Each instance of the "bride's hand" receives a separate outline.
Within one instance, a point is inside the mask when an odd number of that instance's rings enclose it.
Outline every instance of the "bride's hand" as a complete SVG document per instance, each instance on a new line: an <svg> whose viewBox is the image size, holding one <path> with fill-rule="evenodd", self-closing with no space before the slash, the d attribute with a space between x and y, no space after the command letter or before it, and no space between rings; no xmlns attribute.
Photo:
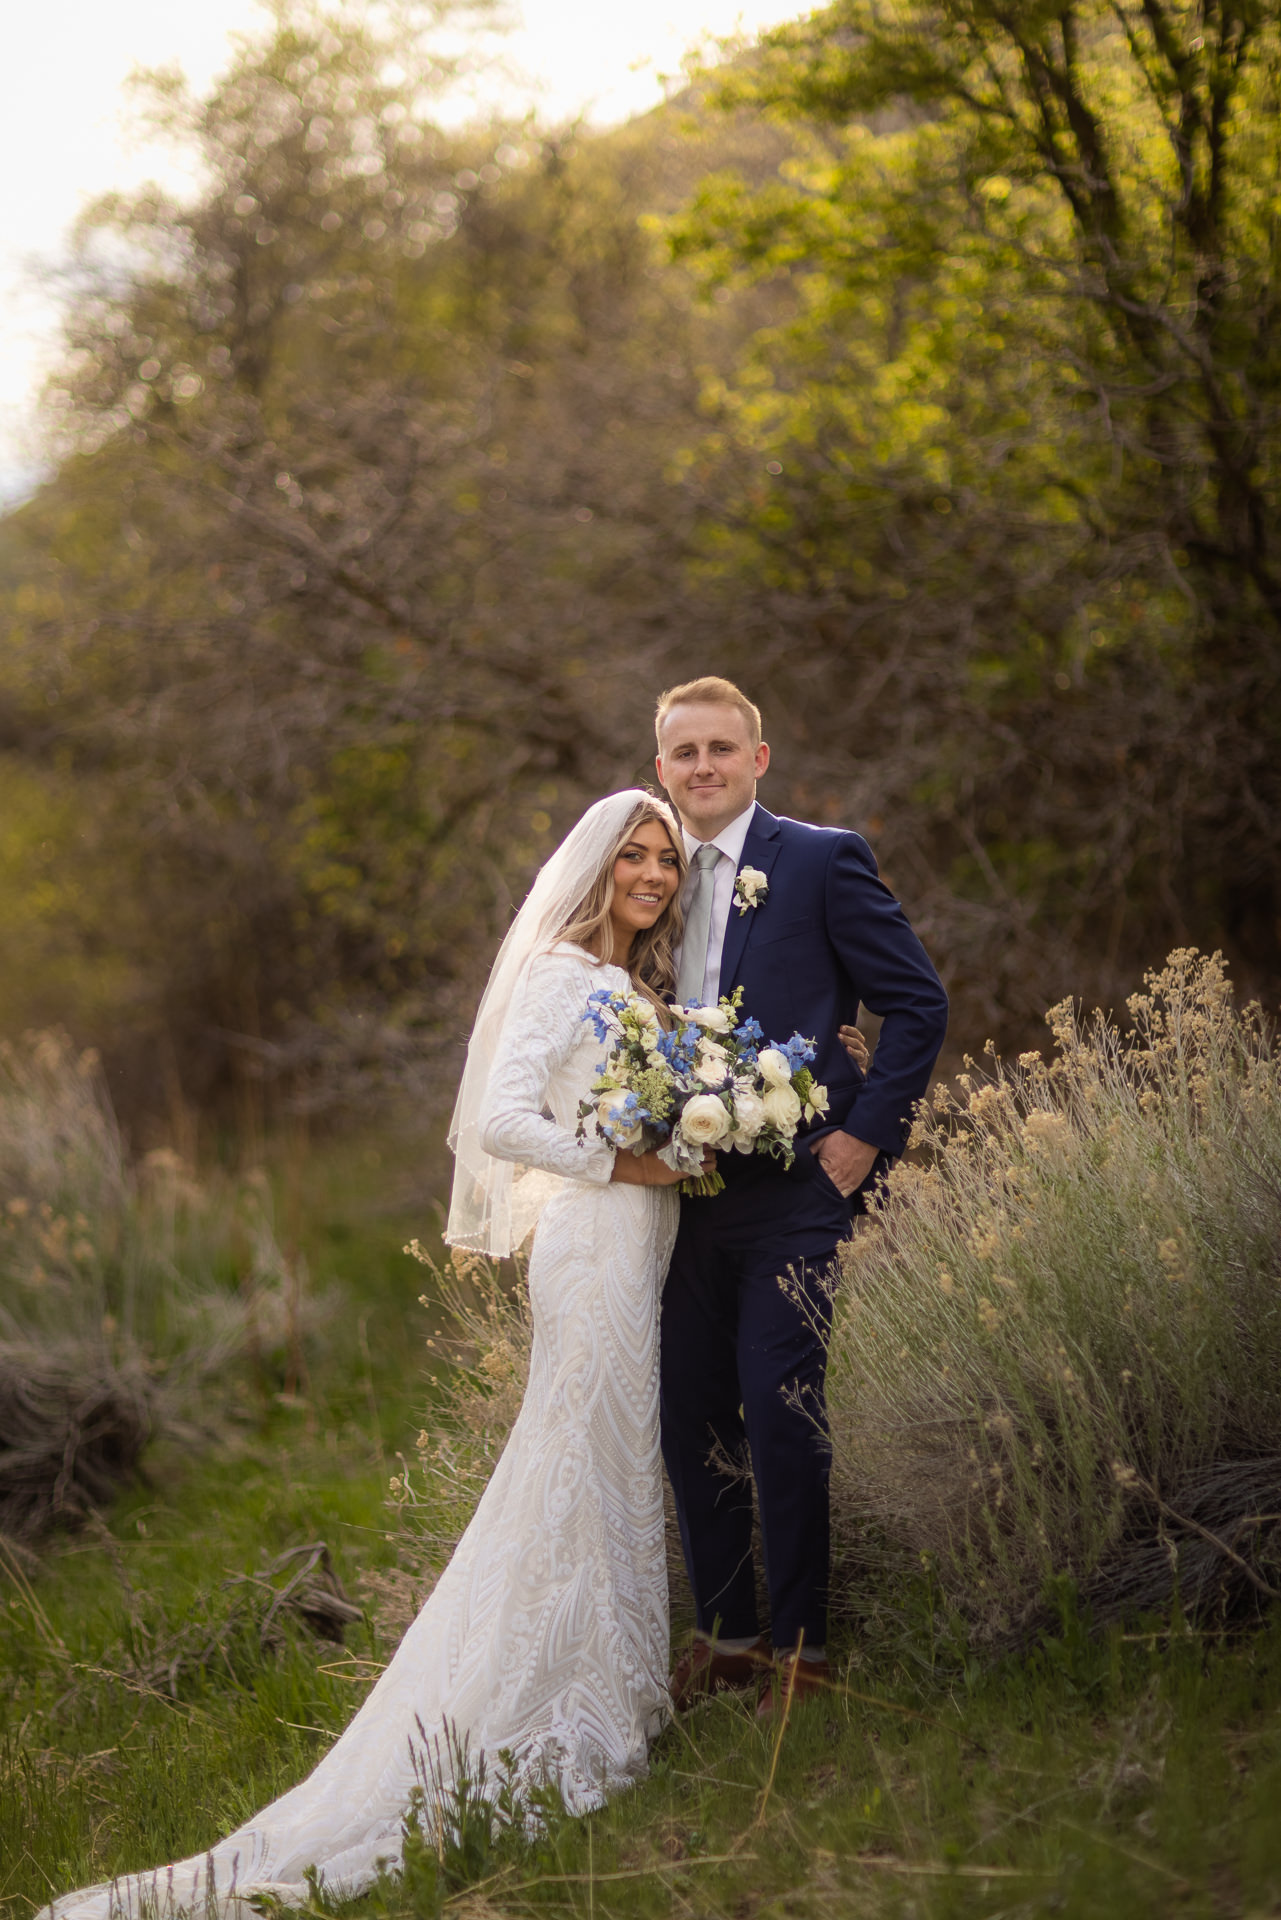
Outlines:
<svg viewBox="0 0 1281 1920"><path fill-rule="evenodd" d="M866 1074L869 1065L870 1055L865 1038L855 1025L843 1024L838 1027L838 1036L844 1049L856 1066Z"/></svg>
<svg viewBox="0 0 1281 1920"><path fill-rule="evenodd" d="M646 1186L671 1186L693 1176L674 1170L653 1149L638 1156L629 1150L616 1151L611 1181L619 1183ZM699 1173L709 1173L714 1169L715 1155L708 1149L704 1154Z"/></svg>

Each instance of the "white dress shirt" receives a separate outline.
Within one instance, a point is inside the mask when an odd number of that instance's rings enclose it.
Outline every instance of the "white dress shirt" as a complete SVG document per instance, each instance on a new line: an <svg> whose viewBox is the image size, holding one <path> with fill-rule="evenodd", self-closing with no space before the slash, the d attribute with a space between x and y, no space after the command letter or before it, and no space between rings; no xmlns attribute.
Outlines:
<svg viewBox="0 0 1281 1920"><path fill-rule="evenodd" d="M704 1005L715 1006L719 997L722 952L732 906L734 882L742 857L746 838L757 804L754 798L752 804L709 842L700 841L683 828L685 849L691 863L682 892L682 905L686 905L694 878L693 858L703 844L714 844L721 856L713 871L713 895L705 974L700 999ZM677 948L675 958L679 972L680 952Z"/></svg>

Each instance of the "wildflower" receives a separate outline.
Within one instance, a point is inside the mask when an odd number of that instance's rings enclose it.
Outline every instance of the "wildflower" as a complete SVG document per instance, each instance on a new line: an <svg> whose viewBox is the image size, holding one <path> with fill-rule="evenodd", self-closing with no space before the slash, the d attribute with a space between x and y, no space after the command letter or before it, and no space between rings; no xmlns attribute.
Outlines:
<svg viewBox="0 0 1281 1920"><path fill-rule="evenodd" d="M1067 999L1048 1009L1045 1017L1053 1035L1056 1044L1065 1051L1071 1047L1076 1031L1076 1019L1072 999Z"/></svg>
<svg viewBox="0 0 1281 1920"><path fill-rule="evenodd" d="M1068 1122L1063 1114L1044 1109L1031 1109L1021 1130L1021 1139L1026 1149L1033 1153L1064 1146L1069 1132Z"/></svg>
<svg viewBox="0 0 1281 1920"><path fill-rule="evenodd" d="M989 1123L1002 1116L1009 1098L1002 1087L989 1083L969 1094L967 1105L969 1113L980 1121Z"/></svg>
<svg viewBox="0 0 1281 1920"><path fill-rule="evenodd" d="M938 1282L940 1289L945 1295L949 1295L953 1292L954 1286L953 1276L947 1266L941 1264L938 1268Z"/></svg>
<svg viewBox="0 0 1281 1920"><path fill-rule="evenodd" d="M1157 1250L1158 1256L1165 1270L1167 1279L1174 1283L1186 1278L1179 1239L1169 1238L1159 1242Z"/></svg>
<svg viewBox="0 0 1281 1920"><path fill-rule="evenodd" d="M1001 1315L987 1296L980 1296L977 1306L978 1315L985 1331L991 1335L1001 1324Z"/></svg>

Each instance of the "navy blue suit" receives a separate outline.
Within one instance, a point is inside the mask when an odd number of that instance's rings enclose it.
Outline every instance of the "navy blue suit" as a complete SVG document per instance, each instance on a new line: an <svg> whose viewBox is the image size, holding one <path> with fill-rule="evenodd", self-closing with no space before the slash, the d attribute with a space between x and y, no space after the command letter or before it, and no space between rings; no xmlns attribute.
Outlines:
<svg viewBox="0 0 1281 1920"><path fill-rule="evenodd" d="M814 1076L829 1089L828 1119L798 1136L791 1170L764 1156L720 1155L727 1188L714 1198L685 1198L662 1305L662 1437L701 1631L743 1638L759 1631L751 1550L751 1487L724 1472L720 1457L750 1465L759 1498L774 1646L825 1644L829 1553L828 1454L823 1393L829 1306L826 1276L862 1198L843 1198L809 1149L816 1138L839 1127L892 1157L902 1149L913 1105L924 1094L946 1030L947 999L933 967L859 835L774 817L758 804L739 864L767 874L769 895L747 912L731 909L721 960L720 993L743 986L742 1011L760 1021L767 1040L786 1041L796 1030L817 1042ZM866 1079L840 1046L837 1028L855 1020L861 1002L883 1021Z"/></svg>

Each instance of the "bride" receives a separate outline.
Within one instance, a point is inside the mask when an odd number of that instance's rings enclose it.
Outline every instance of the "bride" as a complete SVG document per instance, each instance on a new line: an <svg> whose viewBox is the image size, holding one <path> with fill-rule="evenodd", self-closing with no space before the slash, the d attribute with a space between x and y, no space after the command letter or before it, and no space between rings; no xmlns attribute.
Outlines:
<svg viewBox="0 0 1281 1920"><path fill-rule="evenodd" d="M583 1015L593 989L633 985L657 1003L672 990L684 851L680 828L662 802L633 789L594 804L543 868L499 951L475 1023L450 1133L456 1166L446 1238L451 1245L498 1257L514 1251L537 1221L528 1275L534 1334L529 1384L506 1450L445 1572L354 1720L309 1777L201 1856L61 1897L40 1920L87 1920L191 1910L218 1915L263 1894L304 1903L307 1869L317 1869L330 1893L358 1891L400 1860L405 1815L416 1785L432 1798L449 1792L465 1739L471 1761L512 1753L517 1785L553 1784L576 1814L644 1775L648 1742L669 1712L667 1602L657 1416L659 1295L677 1226L676 1175L652 1153L636 1156L576 1135L576 1115L602 1051Z"/></svg>

